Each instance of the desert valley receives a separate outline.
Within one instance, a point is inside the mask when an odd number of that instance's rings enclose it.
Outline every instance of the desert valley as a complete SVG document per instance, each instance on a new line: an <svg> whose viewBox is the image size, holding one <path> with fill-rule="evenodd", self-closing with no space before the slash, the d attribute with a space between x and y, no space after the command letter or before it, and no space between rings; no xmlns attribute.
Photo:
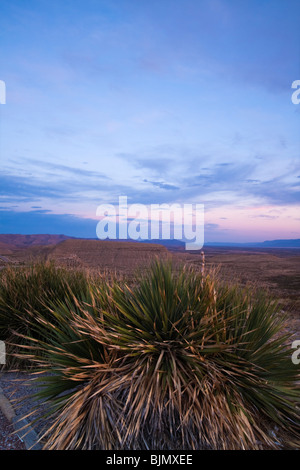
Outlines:
<svg viewBox="0 0 300 470"><path fill-rule="evenodd" d="M127 279L132 277L138 269L143 269L156 258L171 258L175 261L186 264L191 264L197 269L201 270L203 259L200 251L185 251L183 245L179 243L162 244L127 241L106 241L74 238L61 235L42 235L0 235L0 270L7 266L12 266L16 267L30 264L40 260L53 260L57 265L74 269L83 268L95 272L111 274ZM274 299L278 300L281 310L288 314L288 327L296 336L300 337L300 248L275 248L204 246L203 251L205 258L205 269L217 270L219 276L227 281L236 282L244 286L261 287L268 290Z"/></svg>

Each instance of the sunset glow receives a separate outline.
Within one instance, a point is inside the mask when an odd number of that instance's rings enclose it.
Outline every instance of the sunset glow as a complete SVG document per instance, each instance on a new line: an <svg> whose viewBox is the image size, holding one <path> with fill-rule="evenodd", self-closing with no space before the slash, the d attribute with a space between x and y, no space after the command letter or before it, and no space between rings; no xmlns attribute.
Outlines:
<svg viewBox="0 0 300 470"><path fill-rule="evenodd" d="M246 242L300 238L300 139L299 124L300 110L292 84L299 79L300 60L299 0L279 1L253 0L244 2L223 0L151 1L120 0L52 1L29 0L25 2L2 0L0 20L1 39L0 78L6 86L6 104L0 104L0 148L1 170L0 233L60 233L73 236L95 238L98 220L96 212L99 204L117 204L119 196L126 196L130 204L205 204L205 242Z"/></svg>

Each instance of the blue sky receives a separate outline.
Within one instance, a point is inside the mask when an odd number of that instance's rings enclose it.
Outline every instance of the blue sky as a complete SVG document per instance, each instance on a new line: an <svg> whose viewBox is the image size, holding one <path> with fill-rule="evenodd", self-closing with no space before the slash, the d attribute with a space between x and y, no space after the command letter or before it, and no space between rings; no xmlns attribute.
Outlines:
<svg viewBox="0 0 300 470"><path fill-rule="evenodd" d="M119 196L127 196L129 203L157 204L168 203L199 203L205 206L205 241L238 242L282 238L300 238L300 137L299 128L300 106L291 103L292 82L300 78L300 2L296 0L78 0L0 0L0 79L6 81L6 105L0 105L0 161L1 165L0 204L0 233L62 233L75 236L96 237L97 207L104 203L117 203Z"/></svg>

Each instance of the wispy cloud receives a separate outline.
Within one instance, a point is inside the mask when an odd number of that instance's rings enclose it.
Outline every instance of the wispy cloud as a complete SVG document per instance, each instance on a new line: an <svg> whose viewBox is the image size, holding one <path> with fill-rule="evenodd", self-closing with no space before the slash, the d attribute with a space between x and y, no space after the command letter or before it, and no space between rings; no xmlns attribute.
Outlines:
<svg viewBox="0 0 300 470"><path fill-rule="evenodd" d="M146 179L142 180L147 183L149 183L156 187L161 188L159 189L170 190L175 191L179 189L179 187L174 185L162 182L150 181Z"/></svg>
<svg viewBox="0 0 300 470"><path fill-rule="evenodd" d="M106 180L110 179L108 176L96 170L89 170L82 168L72 167L55 162L51 162L43 160L39 160L28 158L26 158L21 161L31 164L35 167L43 168L45 170L49 170L57 172L59 175L66 174L70 174L79 177L83 178L96 179L102 179Z"/></svg>

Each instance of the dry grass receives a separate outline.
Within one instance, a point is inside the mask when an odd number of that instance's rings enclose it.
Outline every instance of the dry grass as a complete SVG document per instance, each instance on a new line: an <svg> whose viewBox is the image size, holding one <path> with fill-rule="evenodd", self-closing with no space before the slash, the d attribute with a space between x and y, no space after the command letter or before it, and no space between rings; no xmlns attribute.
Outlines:
<svg viewBox="0 0 300 470"><path fill-rule="evenodd" d="M268 294L279 302L279 309L289 316L286 327L291 333L295 334L296 339L300 339L300 299L299 295L300 287L300 259L299 250L277 249L261 250L247 249L249 250L220 248L206 248L205 253L207 268L218 267L220 277L229 283L237 283L242 286L248 286L251 288L262 288L266 290ZM201 258L200 254L184 253L177 254L179 259L190 264L200 271L201 267Z"/></svg>

